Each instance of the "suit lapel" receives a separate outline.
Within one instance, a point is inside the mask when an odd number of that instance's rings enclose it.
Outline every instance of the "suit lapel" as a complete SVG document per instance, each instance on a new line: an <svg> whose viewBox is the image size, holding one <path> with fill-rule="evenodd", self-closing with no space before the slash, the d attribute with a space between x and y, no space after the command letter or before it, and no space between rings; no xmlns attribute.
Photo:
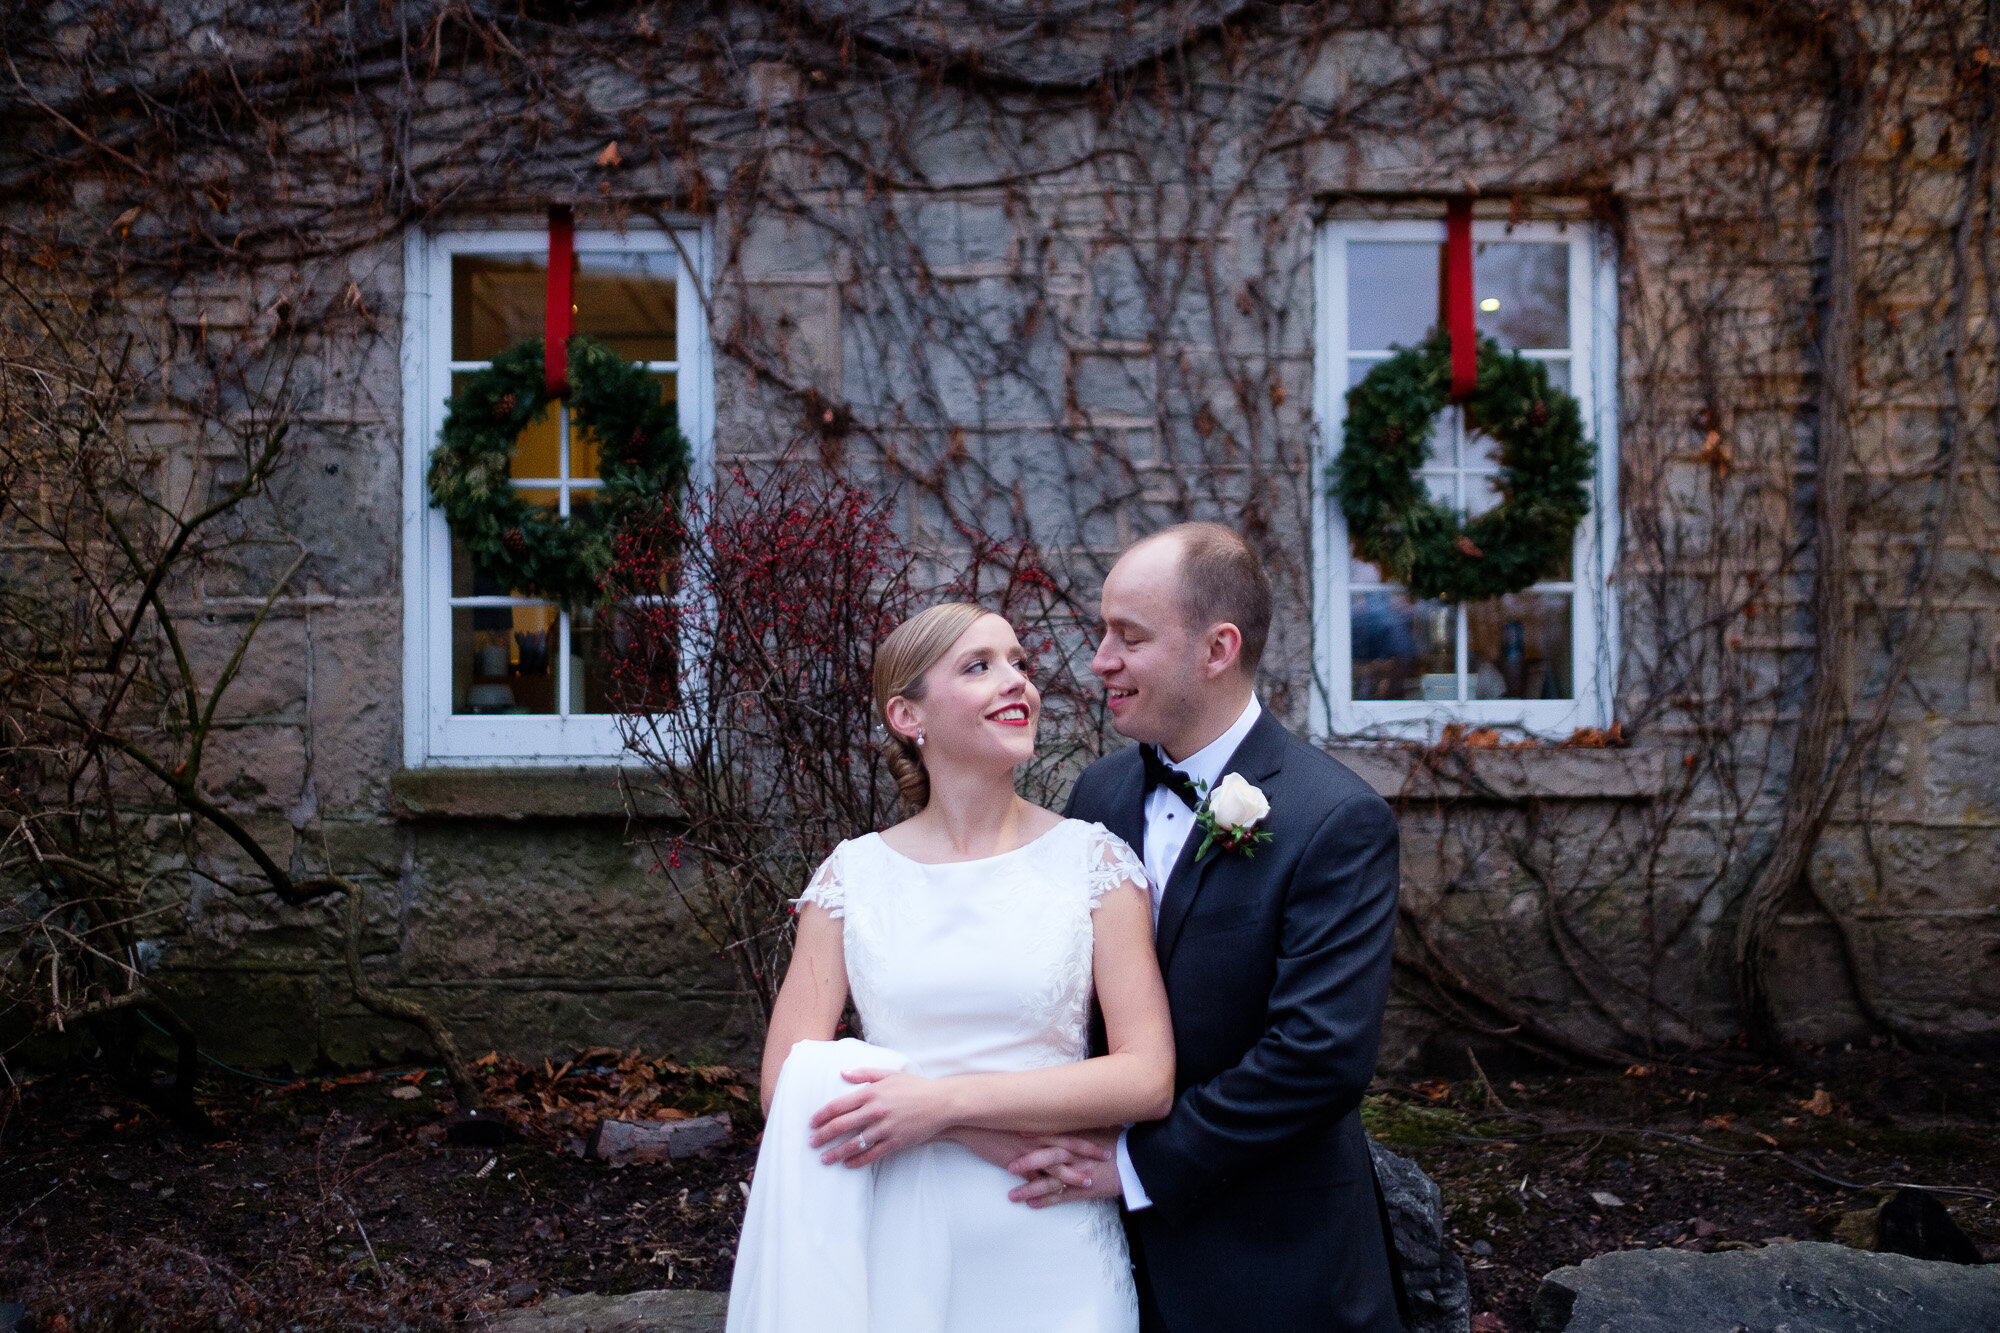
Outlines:
<svg viewBox="0 0 2000 1333"><path fill-rule="evenodd" d="M1135 851L1143 855L1145 820L1144 808L1146 796L1144 770L1135 745L1131 750L1131 763L1123 765L1114 787L1108 792L1103 823L1108 830L1123 840Z"/></svg>
<svg viewBox="0 0 2000 1333"><path fill-rule="evenodd" d="M1170 875L1162 899L1155 941L1163 970L1169 963L1187 917L1206 880L1218 862L1231 854L1212 849L1208 856L1197 861L1197 853L1205 834L1197 825L1190 834ZM1268 710L1263 713L1223 769L1224 775L1236 771L1254 785L1260 785L1281 772L1287 732ZM1143 771L1140 778L1141 798L1143 803Z"/></svg>

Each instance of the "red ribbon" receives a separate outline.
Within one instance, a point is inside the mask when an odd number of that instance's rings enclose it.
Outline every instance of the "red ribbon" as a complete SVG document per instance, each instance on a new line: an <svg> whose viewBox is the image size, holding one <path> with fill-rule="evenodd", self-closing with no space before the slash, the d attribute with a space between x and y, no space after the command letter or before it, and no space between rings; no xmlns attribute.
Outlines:
<svg viewBox="0 0 2000 1333"><path fill-rule="evenodd" d="M1448 202L1444 294L1445 316L1451 347L1450 398L1460 400L1470 397L1476 389L1476 331L1473 284L1472 203L1471 199L1453 199Z"/></svg>
<svg viewBox="0 0 2000 1333"><path fill-rule="evenodd" d="M573 214L569 204L552 204L549 209L549 241L545 309L545 369L548 392L552 397L563 398L569 391L567 380L567 342L574 332L574 315L572 290L574 259Z"/></svg>

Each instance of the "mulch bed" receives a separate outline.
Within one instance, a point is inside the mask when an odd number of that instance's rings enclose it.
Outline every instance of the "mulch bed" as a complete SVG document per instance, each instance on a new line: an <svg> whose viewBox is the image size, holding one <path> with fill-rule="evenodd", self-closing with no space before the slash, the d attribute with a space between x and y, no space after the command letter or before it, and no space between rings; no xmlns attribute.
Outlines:
<svg viewBox="0 0 2000 1333"><path fill-rule="evenodd" d="M754 1151L755 1096L736 1074L600 1049L536 1067L495 1057L482 1066L490 1113L510 1123L503 1145L454 1144L449 1091L434 1072L380 1071L273 1087L222 1075L199 1090L214 1129L205 1135L174 1126L85 1066L48 1075L0 1098L0 1306L23 1301L45 1329L434 1329L568 1292L677 1287L725 1290ZM1861 1186L1898 1181L1973 1191L1939 1196L1990 1261L2000 1255L2000 1062L1922 1059L1887 1051L1808 1054L1786 1067L1665 1065L1580 1075L1479 1074L1379 1084L1365 1115L1386 1144L1421 1163L1445 1189L1452 1231L1471 1268L1477 1333L1525 1333L1533 1290L1549 1269L1620 1248L1673 1245L1708 1250L1831 1237L1840 1214L1875 1202ZM615 1170L579 1154L599 1118L669 1119L728 1110L746 1131L719 1157Z"/></svg>
<svg viewBox="0 0 2000 1333"><path fill-rule="evenodd" d="M726 1068L693 1069L602 1050L538 1069L495 1057L482 1065L488 1113L511 1126L504 1144L454 1144L451 1092L435 1071L386 1071L262 1087L227 1075L201 1085L198 1101L214 1123L212 1134L189 1132L119 1094L95 1071L75 1068L34 1081L0 1117L0 1303L24 1302L43 1326L70 1329L419 1329L449 1326L483 1310L531 1304L554 1294L673 1287L726 1290L755 1145L742 1134L727 1153L683 1162L612 1169L580 1155L590 1129L604 1115L653 1120L728 1110L755 1123L755 1096ZM235 1302L204 1301L159 1276L163 1268L186 1278L180 1285L237 1289Z"/></svg>
<svg viewBox="0 0 2000 1333"><path fill-rule="evenodd" d="M1895 1051L1804 1052L1787 1066L1655 1064L1586 1075L1487 1079L1466 1059L1467 1076L1382 1087L1365 1114L1385 1144L1422 1164L1444 1191L1451 1231L1469 1265L1476 1333L1526 1333L1533 1294L1545 1273L1609 1251L1670 1246L1705 1251L1832 1239L1843 1214L1875 1206L1880 1194L1834 1184L1950 1186L1970 1193L1935 1195L1990 1263L2000 1256L2000 1061L1915 1058Z"/></svg>

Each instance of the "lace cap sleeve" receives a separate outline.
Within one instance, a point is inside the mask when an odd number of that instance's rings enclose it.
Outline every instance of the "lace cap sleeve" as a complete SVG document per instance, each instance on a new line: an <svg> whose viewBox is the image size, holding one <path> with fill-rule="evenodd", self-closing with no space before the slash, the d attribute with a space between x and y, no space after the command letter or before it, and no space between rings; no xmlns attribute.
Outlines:
<svg viewBox="0 0 2000 1333"><path fill-rule="evenodd" d="M836 919L844 917L844 894L845 888L841 865L846 844L842 843L821 865L801 896L795 900L795 906L802 907L808 903L820 906Z"/></svg>
<svg viewBox="0 0 2000 1333"><path fill-rule="evenodd" d="M1141 858L1126 842L1099 824L1093 824L1086 845L1085 875L1089 906L1094 912L1108 890L1127 884L1150 894L1149 881Z"/></svg>

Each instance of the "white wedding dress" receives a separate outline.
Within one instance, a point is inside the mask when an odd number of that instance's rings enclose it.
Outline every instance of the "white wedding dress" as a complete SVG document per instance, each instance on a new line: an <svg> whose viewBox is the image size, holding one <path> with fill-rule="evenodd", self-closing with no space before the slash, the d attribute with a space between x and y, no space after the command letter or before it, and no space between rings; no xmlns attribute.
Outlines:
<svg viewBox="0 0 2000 1333"><path fill-rule="evenodd" d="M928 866L897 853L876 833L843 843L821 867L802 898L841 918L849 987L868 1041L800 1042L786 1059L767 1122L737 1255L727 1327L730 1333L1135 1333L1136 1295L1116 1201L1098 1200L1035 1210L1006 1198L1018 1180L954 1142L938 1142L896 1154L869 1168L825 1167L808 1144L807 1120L828 1099L854 1089L839 1074L860 1067L906 1068L928 1077L1042 1068L1086 1058L1093 982L1093 912L1106 892L1127 883L1144 892L1145 872L1133 849L1099 825L1069 820L1011 853L967 862Z"/></svg>

